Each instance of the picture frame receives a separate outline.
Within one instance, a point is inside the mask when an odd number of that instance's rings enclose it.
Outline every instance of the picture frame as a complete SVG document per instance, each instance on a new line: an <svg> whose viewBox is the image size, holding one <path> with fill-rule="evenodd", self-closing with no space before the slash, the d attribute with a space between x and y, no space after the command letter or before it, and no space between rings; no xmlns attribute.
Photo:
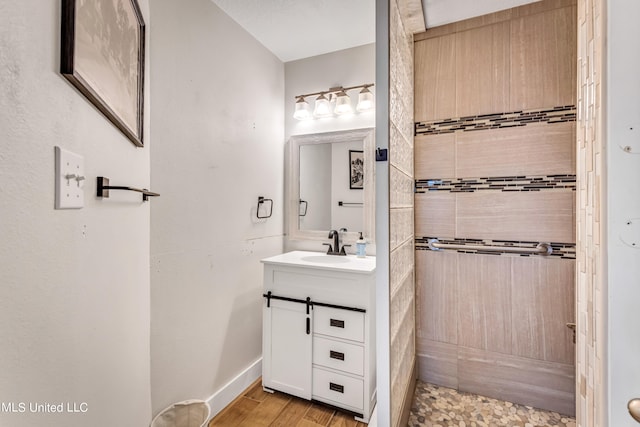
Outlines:
<svg viewBox="0 0 640 427"><path fill-rule="evenodd" d="M137 0L62 0L61 33L61 54L60 73L76 88L136 146L143 147L144 87L145 40L145 24Z"/></svg>
<svg viewBox="0 0 640 427"><path fill-rule="evenodd" d="M349 188L362 190L364 187L364 152L361 150L349 150Z"/></svg>

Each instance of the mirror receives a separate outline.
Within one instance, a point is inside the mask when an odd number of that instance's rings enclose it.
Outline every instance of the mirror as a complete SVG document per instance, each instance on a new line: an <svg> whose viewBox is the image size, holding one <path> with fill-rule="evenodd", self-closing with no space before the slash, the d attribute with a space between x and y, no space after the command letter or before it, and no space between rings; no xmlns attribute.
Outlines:
<svg viewBox="0 0 640 427"><path fill-rule="evenodd" d="M289 142L289 206L288 211L289 235L291 239L326 240L328 231L332 229L338 230L345 227L348 231L344 236L344 242L354 242L361 230L369 243L374 243L375 181L374 128L293 136Z"/></svg>

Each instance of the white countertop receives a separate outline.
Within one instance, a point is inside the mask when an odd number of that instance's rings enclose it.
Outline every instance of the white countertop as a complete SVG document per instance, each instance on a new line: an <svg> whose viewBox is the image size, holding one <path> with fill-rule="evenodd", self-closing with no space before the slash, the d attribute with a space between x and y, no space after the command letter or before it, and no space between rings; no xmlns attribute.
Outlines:
<svg viewBox="0 0 640 427"><path fill-rule="evenodd" d="M327 255L326 253L305 251L293 251L286 253L266 258L260 261L266 264L272 264L303 267L335 271L352 272L356 273L371 274L375 272L376 264L376 257L372 256L368 256L364 258L359 258L354 255L339 256L335 255Z"/></svg>

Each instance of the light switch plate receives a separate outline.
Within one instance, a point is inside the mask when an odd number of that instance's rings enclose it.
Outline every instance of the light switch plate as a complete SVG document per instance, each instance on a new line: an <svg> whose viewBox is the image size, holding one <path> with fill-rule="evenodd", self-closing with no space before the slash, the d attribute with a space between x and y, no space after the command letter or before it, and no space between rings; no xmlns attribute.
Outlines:
<svg viewBox="0 0 640 427"><path fill-rule="evenodd" d="M84 170L84 157L56 146L55 149L55 209L79 209L84 207L84 183L85 179Z"/></svg>

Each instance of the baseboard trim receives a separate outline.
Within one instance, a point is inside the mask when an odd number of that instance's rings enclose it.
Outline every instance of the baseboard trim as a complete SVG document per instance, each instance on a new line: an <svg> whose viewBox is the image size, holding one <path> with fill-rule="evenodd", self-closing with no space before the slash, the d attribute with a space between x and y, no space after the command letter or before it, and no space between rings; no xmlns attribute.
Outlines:
<svg viewBox="0 0 640 427"><path fill-rule="evenodd" d="M409 421L410 414L416 387L417 379L417 360L414 356L411 370L409 382L405 391L398 424L395 424L399 427L408 425Z"/></svg>
<svg viewBox="0 0 640 427"><path fill-rule="evenodd" d="M211 409L210 419L207 422L219 413L233 401L262 375L262 358L259 358L243 371L206 400Z"/></svg>

